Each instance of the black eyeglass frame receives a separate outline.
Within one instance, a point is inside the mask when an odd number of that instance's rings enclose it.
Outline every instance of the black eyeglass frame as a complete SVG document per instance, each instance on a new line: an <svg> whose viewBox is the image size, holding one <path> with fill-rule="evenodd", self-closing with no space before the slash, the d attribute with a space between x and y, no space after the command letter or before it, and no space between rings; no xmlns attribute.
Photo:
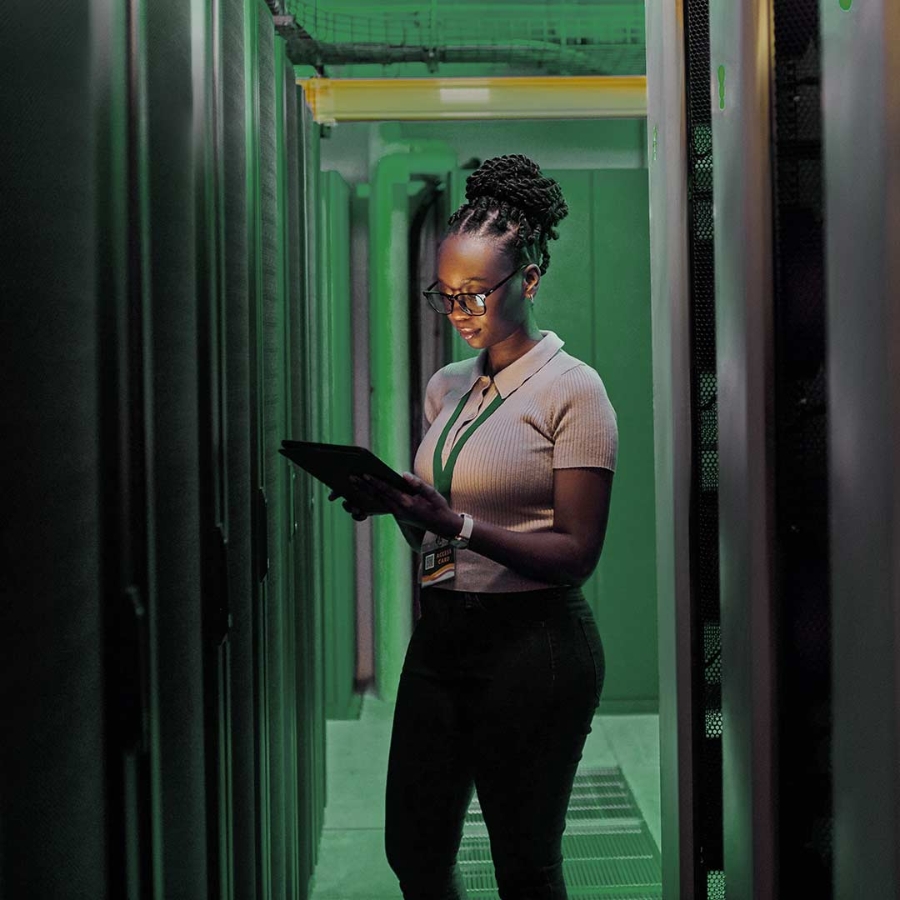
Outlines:
<svg viewBox="0 0 900 900"><path fill-rule="evenodd" d="M516 274L532 263L526 263L521 265L507 276L499 283L486 292L461 292L453 295L431 290L439 281L434 282L430 287L422 292L431 309L440 314L449 316L452 312L454 300L466 315L479 316L486 314L485 298L500 288ZM476 297L480 299L482 306L481 311L471 311L459 297ZM450 302L450 310L439 310L435 308L430 299L434 294Z"/></svg>

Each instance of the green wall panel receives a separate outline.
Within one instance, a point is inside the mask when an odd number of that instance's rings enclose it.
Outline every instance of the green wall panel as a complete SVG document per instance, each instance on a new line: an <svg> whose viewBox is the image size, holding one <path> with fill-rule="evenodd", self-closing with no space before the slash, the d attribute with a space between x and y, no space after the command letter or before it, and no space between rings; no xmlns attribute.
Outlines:
<svg viewBox="0 0 900 900"><path fill-rule="evenodd" d="M565 351L595 367L606 384L607 378L607 360L597 358L596 334L597 320L604 315L596 309L597 301L594 272L597 267L595 242L592 225L594 211L592 207L593 173L585 171L552 171L547 174L559 182L569 207L569 215L558 225L559 240L549 242L550 266L542 279L535 303L535 314L539 327L555 331L565 342ZM611 395L611 399L618 413L617 399ZM618 486L617 482L614 486L614 501Z"/></svg>
<svg viewBox="0 0 900 900"><path fill-rule="evenodd" d="M559 227L560 238L550 244L551 264L541 283L535 307L539 327L555 331L565 342L565 350L597 369L618 415L619 451L607 533L600 562L583 589L593 609L604 644L607 666L600 712L656 712L658 703L658 672L656 638L655 541L649 261L649 232L647 174L644 168L590 171L548 171L560 184L571 212Z"/></svg>
<svg viewBox="0 0 900 900"><path fill-rule="evenodd" d="M620 447L609 526L601 562L592 580L596 587L595 615L600 629L613 654L607 658L607 683L599 712L658 710L658 679L654 460L648 192L647 171L641 169L593 172L593 204L594 359L617 411Z"/></svg>

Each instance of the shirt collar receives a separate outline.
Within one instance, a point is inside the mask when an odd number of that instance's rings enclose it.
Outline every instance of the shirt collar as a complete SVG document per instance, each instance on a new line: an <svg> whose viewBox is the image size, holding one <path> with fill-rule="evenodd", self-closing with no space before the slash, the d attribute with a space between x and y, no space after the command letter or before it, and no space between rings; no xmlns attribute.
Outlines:
<svg viewBox="0 0 900 900"><path fill-rule="evenodd" d="M554 332L540 329L543 338L527 352L497 373L493 379L500 396L505 399L544 366L564 346L564 342ZM476 358L469 385L469 389L482 377L489 377L485 370L488 357L488 350L484 348Z"/></svg>

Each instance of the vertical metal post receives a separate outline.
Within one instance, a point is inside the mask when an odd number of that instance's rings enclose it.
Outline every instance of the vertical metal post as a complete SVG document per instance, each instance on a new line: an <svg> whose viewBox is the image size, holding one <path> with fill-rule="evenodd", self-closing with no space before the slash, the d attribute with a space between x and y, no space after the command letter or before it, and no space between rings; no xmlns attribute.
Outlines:
<svg viewBox="0 0 900 900"><path fill-rule="evenodd" d="M900 476L900 167L900 8L894 0L821 0L821 13L824 138L829 436L829 472L831 505L834 842L834 897L900 898Z"/></svg>
<svg viewBox="0 0 900 900"><path fill-rule="evenodd" d="M695 883L694 786L694 708L692 692L692 629L690 577L691 428L690 339L687 226L686 89L685 78L683 2L661 3L646 2L648 113L647 120L650 211L652 328L656 478L659 675L659 710L663 885L666 897L699 897Z"/></svg>
<svg viewBox="0 0 900 900"><path fill-rule="evenodd" d="M775 897L774 678L775 654L772 611L773 525L772 379L773 375L770 126L771 13L768 0L750 0L740 3L713 3L710 12L710 40L714 173L717 369L718 401L721 623L722 635L724 859L729 900L771 900Z"/></svg>
<svg viewBox="0 0 900 900"><path fill-rule="evenodd" d="M692 681L693 658L690 568L691 447L691 365L688 263L686 104L683 2L668 4L647 2L647 102L648 170L650 185L650 272L653 330L653 399L656 471L656 524L659 667L660 800L662 820L663 889L667 897L698 897L695 881L694 786L695 726Z"/></svg>

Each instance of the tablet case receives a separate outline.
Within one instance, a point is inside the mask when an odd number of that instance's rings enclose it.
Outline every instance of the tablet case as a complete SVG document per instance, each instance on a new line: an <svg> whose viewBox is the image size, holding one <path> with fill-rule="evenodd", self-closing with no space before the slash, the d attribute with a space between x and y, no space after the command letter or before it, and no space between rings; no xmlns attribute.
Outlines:
<svg viewBox="0 0 900 900"><path fill-rule="evenodd" d="M279 452L331 488L352 505L361 509L369 515L389 513L389 509L378 503L376 507L367 496L357 492L349 481L351 475L361 476L368 473L407 493L416 493L410 484L400 475L369 450L358 446L287 440L283 440Z"/></svg>

